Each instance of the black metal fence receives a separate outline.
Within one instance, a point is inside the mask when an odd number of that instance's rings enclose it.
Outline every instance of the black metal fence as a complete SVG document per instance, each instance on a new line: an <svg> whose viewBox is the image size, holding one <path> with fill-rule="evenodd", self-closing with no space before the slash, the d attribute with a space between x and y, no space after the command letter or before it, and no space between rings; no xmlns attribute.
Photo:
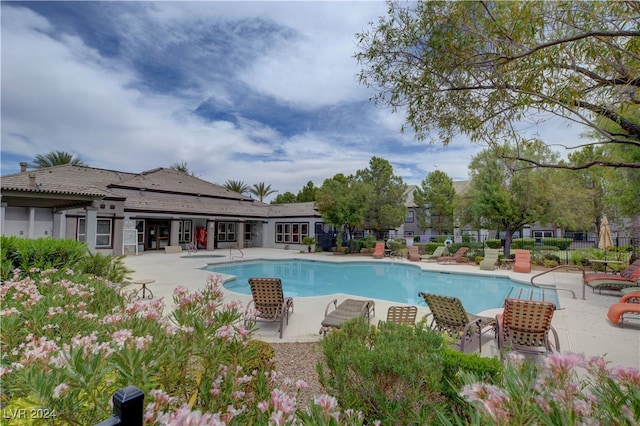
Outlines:
<svg viewBox="0 0 640 426"><path fill-rule="evenodd" d="M143 426L144 398L144 394L141 390L134 386L128 386L117 391L112 397L113 403L113 416L97 424L96 426Z"/></svg>

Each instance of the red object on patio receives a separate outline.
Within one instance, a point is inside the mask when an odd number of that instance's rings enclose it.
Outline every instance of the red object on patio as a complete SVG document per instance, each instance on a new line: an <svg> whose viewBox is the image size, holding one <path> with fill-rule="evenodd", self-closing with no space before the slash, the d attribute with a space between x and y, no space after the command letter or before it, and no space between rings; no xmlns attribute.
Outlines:
<svg viewBox="0 0 640 426"><path fill-rule="evenodd" d="M516 250L514 266L514 272L529 273L531 272L531 255L529 250L519 249Z"/></svg>

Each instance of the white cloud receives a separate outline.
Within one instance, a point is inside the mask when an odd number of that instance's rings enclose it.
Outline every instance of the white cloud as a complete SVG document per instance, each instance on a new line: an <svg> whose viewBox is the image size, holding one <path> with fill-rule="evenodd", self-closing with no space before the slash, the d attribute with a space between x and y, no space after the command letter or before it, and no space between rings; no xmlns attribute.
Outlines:
<svg viewBox="0 0 640 426"><path fill-rule="evenodd" d="M36 155L60 149L78 155L92 166L134 172L186 161L190 170L200 177L220 184L231 178L251 184L265 182L281 193L288 191L296 193L310 180L318 184L338 173L350 174L368 166L371 156L387 158L408 183L419 183L430 170L441 169L455 179L466 179L469 159L482 148L459 138L446 148L413 140L412 133L400 134L403 117L367 103L370 93L356 82L355 35L387 10L384 2L108 2L95 4L101 13L99 29L90 21L80 23L90 27L93 40L58 21L50 21L16 4L3 3L2 51L2 174L18 171L18 164L8 164L4 157L31 159ZM256 117L262 114L241 109L255 100L261 104L265 118L283 109L298 114L310 123L308 130L294 125L292 117L278 116L278 123ZM209 99L224 117L209 120L194 114L195 110ZM154 80L143 68L152 65L166 68L175 73L176 85L171 78ZM567 130L557 126L538 130L547 140L567 140ZM243 32L264 30L267 38ZM168 84L169 90L154 90L154 84ZM110 39L109 49L99 43Z"/></svg>

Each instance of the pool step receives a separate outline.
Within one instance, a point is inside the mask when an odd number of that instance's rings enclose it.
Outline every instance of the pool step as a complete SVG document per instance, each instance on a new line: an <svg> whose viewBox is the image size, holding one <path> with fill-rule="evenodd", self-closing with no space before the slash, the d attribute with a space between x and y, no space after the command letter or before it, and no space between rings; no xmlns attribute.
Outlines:
<svg viewBox="0 0 640 426"><path fill-rule="evenodd" d="M506 298L511 298L533 300L538 300L545 301L545 288L536 288L538 289L531 288L529 289L512 287L511 288Z"/></svg>

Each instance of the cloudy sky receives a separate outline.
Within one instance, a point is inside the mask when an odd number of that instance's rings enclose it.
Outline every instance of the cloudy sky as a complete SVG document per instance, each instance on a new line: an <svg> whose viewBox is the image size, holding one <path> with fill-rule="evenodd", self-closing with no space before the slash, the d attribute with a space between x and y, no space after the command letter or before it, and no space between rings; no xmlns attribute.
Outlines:
<svg viewBox="0 0 640 426"><path fill-rule="evenodd" d="M353 56L357 48L355 36L387 11L383 1L333 2L214 2L1 2L2 11L2 109L1 174L18 173L20 161L31 162L35 155L60 150L70 152L94 167L137 172L184 162L197 177L221 184L228 180L239 180L251 185L263 181L279 192L297 192L310 180L318 186L337 173L350 174L367 167L372 156L386 158L407 184L418 184L437 167L456 180L467 179L469 159L483 148L461 138L447 147L415 141L410 133L400 133L403 118L368 102L372 93L356 81L358 66ZM579 131L557 124L534 130L546 140L564 138Z"/></svg>

